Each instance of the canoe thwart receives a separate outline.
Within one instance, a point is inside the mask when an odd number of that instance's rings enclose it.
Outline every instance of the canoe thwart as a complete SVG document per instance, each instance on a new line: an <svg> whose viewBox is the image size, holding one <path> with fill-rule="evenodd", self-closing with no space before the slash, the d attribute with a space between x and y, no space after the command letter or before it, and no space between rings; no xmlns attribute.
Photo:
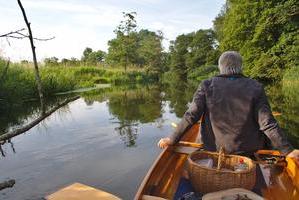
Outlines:
<svg viewBox="0 0 299 200"><path fill-rule="evenodd" d="M199 150L199 148L186 146L176 146L173 148L173 152L183 154L188 154L188 155L198 150Z"/></svg>
<svg viewBox="0 0 299 200"><path fill-rule="evenodd" d="M165 200L167 199L163 198L155 196L147 195L143 195L142 198L142 200Z"/></svg>
<svg viewBox="0 0 299 200"><path fill-rule="evenodd" d="M203 146L203 144L202 143L198 143L183 141L179 141L177 145L178 146L185 146L198 148L202 148Z"/></svg>

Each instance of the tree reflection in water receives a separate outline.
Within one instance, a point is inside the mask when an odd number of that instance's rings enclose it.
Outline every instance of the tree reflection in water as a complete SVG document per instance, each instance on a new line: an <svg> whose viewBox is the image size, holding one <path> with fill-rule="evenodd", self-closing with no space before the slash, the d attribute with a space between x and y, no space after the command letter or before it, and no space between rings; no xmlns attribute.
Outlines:
<svg viewBox="0 0 299 200"><path fill-rule="evenodd" d="M135 90L120 91L109 96L109 103L108 101L109 112L119 120L119 126L115 128L127 147L131 147L136 146L136 141L138 134L138 123L144 123L155 122L155 120L161 117L162 113L162 99L160 94L161 90L157 87L142 87L144 88L133 89Z"/></svg>
<svg viewBox="0 0 299 200"><path fill-rule="evenodd" d="M182 117L187 108L190 101L200 82L188 82L178 79L174 79L162 85L158 85L142 86L138 85L130 86L114 87L91 91L81 94L86 104L91 106L95 101L100 102L106 102L109 112L113 117L111 123L116 123L115 131L127 147L133 147L137 145L136 142L139 132L139 126L144 123L155 123L159 129L164 126L165 120L162 116L164 112L165 104L169 105L170 111L174 113L178 117ZM299 99L297 90L292 90L289 88L278 85L265 87L273 110L283 114L276 117L280 124L287 134L292 143L295 147L299 147L299 137L298 132L299 128L298 117L299 106L298 99ZM0 112L0 119L5 119L0 121L0 132L10 130L14 125L18 125L38 112L38 107L31 103L31 106L26 106L18 112L14 110L8 109L4 112ZM58 111L62 114L67 112L67 107ZM4 107L0 107L0 110L3 111ZM52 102L48 100L46 102Z"/></svg>
<svg viewBox="0 0 299 200"><path fill-rule="evenodd" d="M136 123L128 121L122 121L118 122L119 126L115 128L115 130L120 136L122 140L126 146L127 147L132 147L136 146L136 141L138 134L138 123Z"/></svg>
<svg viewBox="0 0 299 200"><path fill-rule="evenodd" d="M100 93L89 93L84 95L84 101L90 103L94 101L102 102L108 99L107 104L110 114L113 115L112 123L118 124L115 130L119 135L121 139L124 143L126 147L132 147L136 146L136 140L138 136L138 125L141 123L146 123L157 122L162 116L163 112L163 95L161 95L162 91L161 87L157 86L148 86L138 87L127 87L111 88ZM163 121L159 120L159 127Z"/></svg>

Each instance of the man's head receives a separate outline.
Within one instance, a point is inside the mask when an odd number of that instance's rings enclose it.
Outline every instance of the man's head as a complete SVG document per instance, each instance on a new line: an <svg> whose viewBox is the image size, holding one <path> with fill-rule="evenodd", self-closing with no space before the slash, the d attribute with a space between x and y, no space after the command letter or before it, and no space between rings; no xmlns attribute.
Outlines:
<svg viewBox="0 0 299 200"><path fill-rule="evenodd" d="M222 54L218 61L218 67L220 71L220 74L228 74L226 75L238 74L242 73L242 58L240 54L238 52L234 51L227 51L223 53Z"/></svg>

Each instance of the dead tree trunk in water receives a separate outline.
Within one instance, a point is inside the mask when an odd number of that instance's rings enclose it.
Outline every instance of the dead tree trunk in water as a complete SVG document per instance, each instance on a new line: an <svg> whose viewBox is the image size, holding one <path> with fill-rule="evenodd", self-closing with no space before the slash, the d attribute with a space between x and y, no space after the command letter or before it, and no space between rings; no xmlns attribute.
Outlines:
<svg viewBox="0 0 299 200"><path fill-rule="evenodd" d="M38 65L36 55L34 43L34 40L31 29L30 24L28 21L24 8L21 2L21 0L18 0L18 4L22 12L24 20L28 29L30 43L32 51L34 67L35 69L35 77L38 91L40 100L41 107L42 113L43 115L45 112L45 106L43 93L43 89L41 79L40 77Z"/></svg>
<svg viewBox="0 0 299 200"><path fill-rule="evenodd" d="M15 180L14 179L10 179L12 180L5 181L1 183L0 184L0 190L2 190L6 188L13 187L15 183Z"/></svg>

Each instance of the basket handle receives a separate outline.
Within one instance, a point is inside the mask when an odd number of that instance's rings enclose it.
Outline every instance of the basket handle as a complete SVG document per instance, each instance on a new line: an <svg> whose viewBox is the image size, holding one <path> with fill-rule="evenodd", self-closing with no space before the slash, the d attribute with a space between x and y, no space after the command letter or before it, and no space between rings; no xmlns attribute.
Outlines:
<svg viewBox="0 0 299 200"><path fill-rule="evenodd" d="M218 155L218 159L217 170L220 170L222 166L222 162L224 158L225 152L223 147L220 147L220 149Z"/></svg>

